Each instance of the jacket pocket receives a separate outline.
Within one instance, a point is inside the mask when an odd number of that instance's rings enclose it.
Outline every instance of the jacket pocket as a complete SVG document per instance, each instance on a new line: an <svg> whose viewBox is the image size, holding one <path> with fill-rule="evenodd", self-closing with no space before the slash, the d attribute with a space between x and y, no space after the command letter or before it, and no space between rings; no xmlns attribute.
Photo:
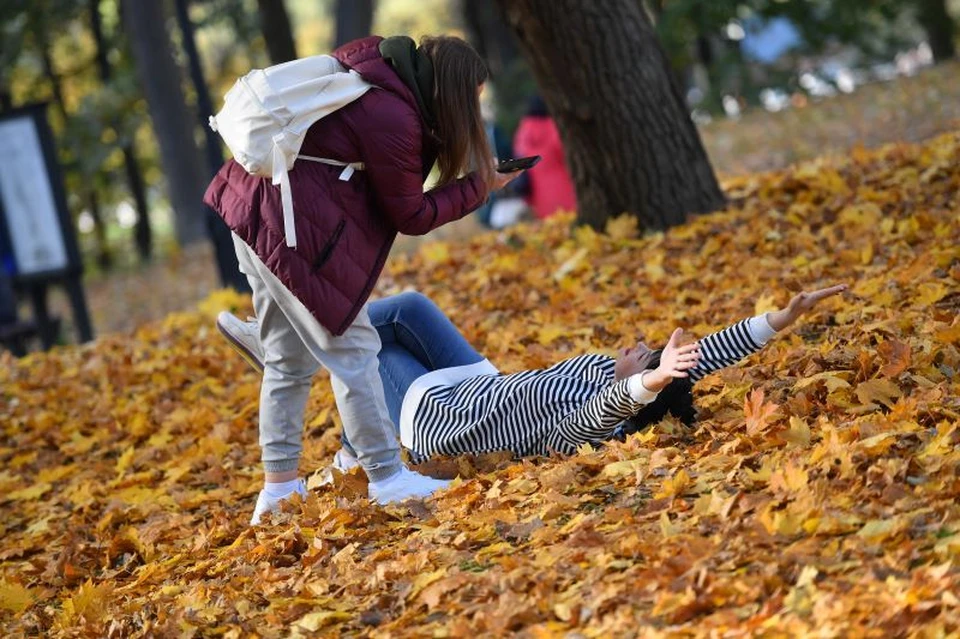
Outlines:
<svg viewBox="0 0 960 639"><path fill-rule="evenodd" d="M339 222L330 238L318 254L312 265L312 269L314 273L323 267L325 263L329 260L334 250L340 239L346 224L346 219Z"/></svg>

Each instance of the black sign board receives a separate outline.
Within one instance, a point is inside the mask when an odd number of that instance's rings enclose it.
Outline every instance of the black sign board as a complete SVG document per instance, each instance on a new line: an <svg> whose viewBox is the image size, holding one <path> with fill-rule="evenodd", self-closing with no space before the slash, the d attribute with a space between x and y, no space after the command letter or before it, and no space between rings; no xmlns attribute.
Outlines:
<svg viewBox="0 0 960 639"><path fill-rule="evenodd" d="M45 293L48 284L63 284L67 290L80 340L85 341L93 338L81 284L82 264L73 225L70 216L52 134L46 116L46 104L37 104L0 112L0 232L0 267L8 274L16 289L30 289L38 319L42 322L47 321Z"/></svg>

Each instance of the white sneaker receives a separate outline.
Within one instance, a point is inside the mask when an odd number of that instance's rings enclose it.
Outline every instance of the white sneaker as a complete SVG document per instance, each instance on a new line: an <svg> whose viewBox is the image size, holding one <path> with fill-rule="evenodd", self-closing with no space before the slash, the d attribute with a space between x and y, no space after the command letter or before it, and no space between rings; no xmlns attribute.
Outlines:
<svg viewBox="0 0 960 639"><path fill-rule="evenodd" d="M262 516L270 512L273 512L279 509L281 502L290 499L296 492L305 497L307 493L307 487L301 479L296 489L288 494L281 497L273 497L267 494L265 488L260 491L250 523L251 527L259 524Z"/></svg>
<svg viewBox="0 0 960 639"><path fill-rule="evenodd" d="M368 489L369 498L379 504L383 505L402 501L407 499L428 497L436 491L447 487L450 482L445 480L438 480L410 470L403 465L399 473L385 480L370 483Z"/></svg>
<svg viewBox="0 0 960 639"><path fill-rule="evenodd" d="M259 335L259 324L254 320L244 322L231 313L224 311L218 314L216 322L217 328L233 347L253 368L262 373L264 366L264 355Z"/></svg>
<svg viewBox="0 0 960 639"><path fill-rule="evenodd" d="M358 459L342 448L336 452L332 465L326 468L321 472L319 481L317 485L327 485L333 483L333 474L332 470L335 469L341 473L346 473L360 465Z"/></svg>

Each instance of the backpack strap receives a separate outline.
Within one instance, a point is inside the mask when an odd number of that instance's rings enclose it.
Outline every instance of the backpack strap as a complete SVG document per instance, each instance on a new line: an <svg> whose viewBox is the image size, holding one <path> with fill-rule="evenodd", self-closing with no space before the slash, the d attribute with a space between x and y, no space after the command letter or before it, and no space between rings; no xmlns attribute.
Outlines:
<svg viewBox="0 0 960 639"><path fill-rule="evenodd" d="M292 199L292 193L283 153L279 144L275 144L274 150L272 182L280 187L285 239L287 247L296 248L297 244L294 213ZM343 167L343 171L339 174L339 180L348 182L356 170L365 170L365 164L361 162L353 162L349 163L331 159L305 155L297 155L297 158L332 166Z"/></svg>
<svg viewBox="0 0 960 639"><path fill-rule="evenodd" d="M275 143L273 149L273 168L272 183L280 187L285 239L286 245L291 248L296 248L297 244L291 186L283 152L279 144Z"/></svg>

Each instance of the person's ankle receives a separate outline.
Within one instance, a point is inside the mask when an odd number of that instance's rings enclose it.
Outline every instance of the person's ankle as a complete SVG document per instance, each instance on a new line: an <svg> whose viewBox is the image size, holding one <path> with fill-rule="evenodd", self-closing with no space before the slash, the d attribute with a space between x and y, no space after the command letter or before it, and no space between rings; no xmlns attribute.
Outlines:
<svg viewBox="0 0 960 639"><path fill-rule="evenodd" d="M266 471L264 477L266 483L278 483L297 479L299 475L298 468L294 467L293 469L278 471Z"/></svg>
<svg viewBox="0 0 960 639"><path fill-rule="evenodd" d="M385 486L397 480L403 476L403 470L409 470L402 466L397 469L395 473L387 477L376 480L370 480L368 484L379 487Z"/></svg>
<svg viewBox="0 0 960 639"><path fill-rule="evenodd" d="M296 492L304 494L305 488L302 479L295 478L290 480L279 482L272 482L268 481L264 483L264 492L270 497L274 499L281 499L289 496Z"/></svg>
<svg viewBox="0 0 960 639"><path fill-rule="evenodd" d="M386 481L392 480L398 477L405 467L402 463L383 468L384 467L373 469L364 469L367 475L369 483L374 484L381 484Z"/></svg>

